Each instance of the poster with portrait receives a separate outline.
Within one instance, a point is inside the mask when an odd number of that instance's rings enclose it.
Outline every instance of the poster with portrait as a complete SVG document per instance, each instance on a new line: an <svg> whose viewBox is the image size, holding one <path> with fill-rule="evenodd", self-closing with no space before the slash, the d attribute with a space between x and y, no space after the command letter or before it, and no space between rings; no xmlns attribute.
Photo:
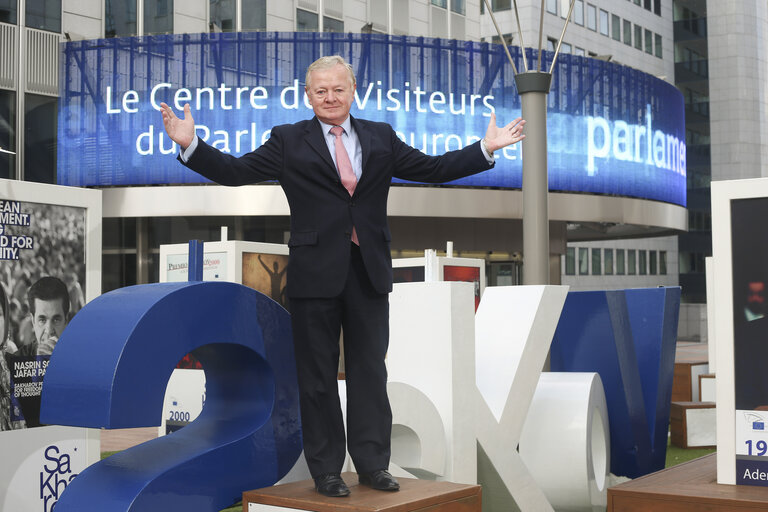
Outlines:
<svg viewBox="0 0 768 512"><path fill-rule="evenodd" d="M756 220L765 218L768 213L768 198L735 199L731 203L731 229L733 320L734 390L736 414L736 481L741 484L768 486L768 479L765 475L768 470L768 374L765 370L765 362L768 357L768 303L768 235Z"/></svg>
<svg viewBox="0 0 768 512"><path fill-rule="evenodd" d="M0 454L0 510L52 510L69 482L88 466L99 459L99 430L85 428L40 425L40 400L49 359L69 321L90 300L99 295L101 286L101 240L102 200L100 191L0 179Z"/></svg>
<svg viewBox="0 0 768 512"><path fill-rule="evenodd" d="M71 318L84 306L86 281L85 252L86 208L0 199L0 311L2 315L0 322L2 393L0 400L0 430L10 430L40 426L39 417L40 399L45 372L51 354L63 330Z"/></svg>

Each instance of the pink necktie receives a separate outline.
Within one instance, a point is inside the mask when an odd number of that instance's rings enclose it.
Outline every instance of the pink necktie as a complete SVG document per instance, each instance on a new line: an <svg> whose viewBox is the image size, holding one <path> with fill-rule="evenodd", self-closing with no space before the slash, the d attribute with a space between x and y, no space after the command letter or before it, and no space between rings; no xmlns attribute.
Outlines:
<svg viewBox="0 0 768 512"><path fill-rule="evenodd" d="M355 174L348 154L343 144L341 137L344 131L342 127L338 126L333 126L330 131L335 137L335 151L337 168L343 185L352 197L357 184L357 178ZM359 242L355 228L353 227L351 238L352 242L359 246Z"/></svg>

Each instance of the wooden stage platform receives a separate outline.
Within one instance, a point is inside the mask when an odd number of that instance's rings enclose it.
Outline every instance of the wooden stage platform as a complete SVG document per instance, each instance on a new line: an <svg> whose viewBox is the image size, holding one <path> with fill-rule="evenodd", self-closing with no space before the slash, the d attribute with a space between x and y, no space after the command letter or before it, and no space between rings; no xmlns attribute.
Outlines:
<svg viewBox="0 0 768 512"><path fill-rule="evenodd" d="M629 512L652 511L677 512L733 512L768 511L768 487L725 485L717 484L716 471L716 453L614 486L608 489L608 512Z"/></svg>
<svg viewBox="0 0 768 512"><path fill-rule="evenodd" d="M351 490L351 496L340 498L330 498L322 496L315 492L312 479L245 492L243 496L243 511L280 510L298 510L322 512L475 512L481 512L481 486L402 478L398 478L401 488L399 492L384 492L358 485L357 473L344 473L342 476Z"/></svg>

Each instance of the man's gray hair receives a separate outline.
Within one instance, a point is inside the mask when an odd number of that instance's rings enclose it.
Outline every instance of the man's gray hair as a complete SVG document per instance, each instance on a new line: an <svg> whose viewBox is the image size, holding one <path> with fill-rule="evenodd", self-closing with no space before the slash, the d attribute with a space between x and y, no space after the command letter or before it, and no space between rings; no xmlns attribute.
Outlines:
<svg viewBox="0 0 768 512"><path fill-rule="evenodd" d="M345 67L349 73L352 84L354 87L356 84L356 78L351 65L342 57L338 55L334 55L332 56L327 56L321 57L312 63L307 69L305 80L306 87L309 87L310 81L310 75L313 71L330 69L337 65L341 65Z"/></svg>

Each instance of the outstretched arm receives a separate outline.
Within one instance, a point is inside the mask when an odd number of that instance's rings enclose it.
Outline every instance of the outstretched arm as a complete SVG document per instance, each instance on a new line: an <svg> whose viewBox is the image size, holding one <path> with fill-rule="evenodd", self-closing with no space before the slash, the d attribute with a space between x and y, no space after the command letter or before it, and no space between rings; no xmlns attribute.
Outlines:
<svg viewBox="0 0 768 512"><path fill-rule="evenodd" d="M487 150L491 153L521 140L526 137L522 132L525 122L520 116L504 127L497 127L495 114L491 112L491 116L484 140Z"/></svg>
<svg viewBox="0 0 768 512"><path fill-rule="evenodd" d="M191 144L195 136L195 126L189 104L184 105L184 117L179 119L172 108L164 102L160 104L163 122L166 132L171 139L175 142L184 150Z"/></svg>

